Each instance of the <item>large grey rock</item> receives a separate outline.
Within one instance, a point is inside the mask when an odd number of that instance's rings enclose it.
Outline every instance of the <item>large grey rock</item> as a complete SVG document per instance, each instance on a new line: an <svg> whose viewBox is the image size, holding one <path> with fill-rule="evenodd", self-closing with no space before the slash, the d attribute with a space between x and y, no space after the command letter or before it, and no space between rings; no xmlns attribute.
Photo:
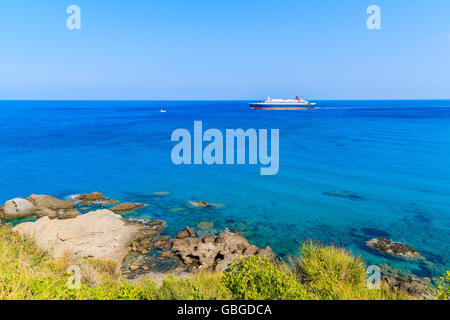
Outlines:
<svg viewBox="0 0 450 320"><path fill-rule="evenodd" d="M416 299L420 299L421 300L425 299L430 300L434 299L434 294L431 289L431 280L426 278L419 278L412 275L401 274L399 275L384 275L381 280L388 285L391 290L399 291L409 295Z"/></svg>
<svg viewBox="0 0 450 320"><path fill-rule="evenodd" d="M216 237L208 236L201 238L191 236L174 239L172 241L171 251L177 256L186 264L196 269L216 271L224 271L232 261L240 257L248 257L256 255L266 256L270 261L276 258L270 247L262 249L248 243L247 239L238 234L220 233ZM184 230L182 235L188 235L188 231Z"/></svg>
<svg viewBox="0 0 450 320"><path fill-rule="evenodd" d="M58 199L49 195L36 195L34 194L30 196L26 199L28 200L34 204L37 208L45 208L53 210L69 209L73 209L75 206L74 202Z"/></svg>
<svg viewBox="0 0 450 320"><path fill-rule="evenodd" d="M25 199L19 198L15 198L6 202L3 208L3 214L5 219L13 219L26 217L31 216L35 214L37 209L33 203Z"/></svg>
<svg viewBox="0 0 450 320"><path fill-rule="evenodd" d="M24 236L32 238L40 248L49 252L56 259L63 256L67 252L83 258L92 257L99 259L112 260L121 264L124 258L133 250L143 254L150 252L150 244L154 239L162 230L162 222L147 224L135 222L130 222L124 219L119 215L114 213L109 210L99 210L65 220L51 219L47 216L40 219L35 222L22 223L16 226L13 230Z"/></svg>
<svg viewBox="0 0 450 320"><path fill-rule="evenodd" d="M75 205L73 202L69 201L62 200L49 195L34 195L34 194L27 198L27 199L35 205L37 209L35 213L37 218L48 217L51 219L68 219L73 218L81 214L78 210L74 209Z"/></svg>

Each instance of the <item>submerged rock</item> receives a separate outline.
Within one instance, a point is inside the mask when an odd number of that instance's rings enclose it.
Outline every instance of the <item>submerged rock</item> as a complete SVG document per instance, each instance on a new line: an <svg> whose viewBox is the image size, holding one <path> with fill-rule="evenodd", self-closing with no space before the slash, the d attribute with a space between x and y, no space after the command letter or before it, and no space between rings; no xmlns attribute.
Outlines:
<svg viewBox="0 0 450 320"><path fill-rule="evenodd" d="M414 215L413 219L420 223L422 223L429 224L431 221L432 220L428 217L422 214L418 214Z"/></svg>
<svg viewBox="0 0 450 320"><path fill-rule="evenodd" d="M192 236L174 239L172 243L171 251L182 260L185 264L190 266L196 270L200 269L214 271L222 271L226 269L231 261L240 257L247 257L257 255L265 256L271 260L275 260L275 255L269 246L263 249L250 245L245 238L237 234L218 233L217 237L208 236L201 238ZM188 233L185 229L183 233L184 237Z"/></svg>
<svg viewBox="0 0 450 320"><path fill-rule="evenodd" d="M211 207L219 209L222 209L226 207L226 205L224 204L220 204L210 203L203 201L191 201L188 203L188 207L195 208L206 208Z"/></svg>
<svg viewBox="0 0 450 320"><path fill-rule="evenodd" d="M141 208L145 206L143 204L139 204L128 202L124 203L121 203L110 208L109 210L113 211L114 212L126 212L136 210Z"/></svg>
<svg viewBox="0 0 450 320"><path fill-rule="evenodd" d="M188 204L189 207L194 208L205 208L210 206L210 204L204 201L190 201Z"/></svg>
<svg viewBox="0 0 450 320"><path fill-rule="evenodd" d="M388 239L384 238L375 238L366 242L367 246L382 252L388 254L395 256L403 257L408 258L417 258L421 257L417 251L413 248L403 244L399 242L394 242Z"/></svg>
<svg viewBox="0 0 450 320"><path fill-rule="evenodd" d="M224 204L218 204L210 203L209 205L215 208L220 209L226 208L226 205Z"/></svg>
<svg viewBox="0 0 450 320"><path fill-rule="evenodd" d="M350 191L332 191L328 192L325 192L323 193L324 195L337 197L344 198L351 200L361 200L365 199L361 196L357 194Z"/></svg>
<svg viewBox="0 0 450 320"><path fill-rule="evenodd" d="M119 202L118 200L112 199L106 199L104 200L97 200L92 203L95 204L104 204L108 205L111 204L115 204Z"/></svg>
<svg viewBox="0 0 450 320"><path fill-rule="evenodd" d="M5 219L14 219L32 216L36 213L37 209L33 203L28 200L20 198L14 198L16 199L9 200L4 204L3 209L3 215Z"/></svg>
<svg viewBox="0 0 450 320"><path fill-rule="evenodd" d="M214 225L214 223L212 222L200 222L197 226L197 228L204 229L208 229L213 227Z"/></svg>
<svg viewBox="0 0 450 320"><path fill-rule="evenodd" d="M390 237L391 235L387 232L383 230L367 227L365 228L361 228L361 229L364 233L366 235L370 237Z"/></svg>
<svg viewBox="0 0 450 320"><path fill-rule="evenodd" d="M166 191L156 191L158 192L153 192L154 197L155 196L159 196L162 197L169 196L170 194L170 192Z"/></svg>
<svg viewBox="0 0 450 320"><path fill-rule="evenodd" d="M147 254L151 249L151 244L156 236L160 234L164 222L160 221L150 223L132 222L126 220L109 210L98 210L77 217L72 219L62 220L57 219L51 220L48 216L40 219L35 222L28 222L17 225L13 230L24 236L32 238L41 249L46 250L56 259L61 257L68 252L77 256L85 258L92 257L99 259L112 260L121 264L124 258L132 251L142 254Z"/></svg>

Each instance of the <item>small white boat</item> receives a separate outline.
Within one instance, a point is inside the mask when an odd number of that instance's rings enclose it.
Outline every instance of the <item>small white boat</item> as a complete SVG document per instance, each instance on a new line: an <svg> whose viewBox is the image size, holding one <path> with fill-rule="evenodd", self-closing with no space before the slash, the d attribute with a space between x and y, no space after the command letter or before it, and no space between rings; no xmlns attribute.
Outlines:
<svg viewBox="0 0 450 320"><path fill-rule="evenodd" d="M162 109L159 111L162 113L166 113L166 110Z"/></svg>

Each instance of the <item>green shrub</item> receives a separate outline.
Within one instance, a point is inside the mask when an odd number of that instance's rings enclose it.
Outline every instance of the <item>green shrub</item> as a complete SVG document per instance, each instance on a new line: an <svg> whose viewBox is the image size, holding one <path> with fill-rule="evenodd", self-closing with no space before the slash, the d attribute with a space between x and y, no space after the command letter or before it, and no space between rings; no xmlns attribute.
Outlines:
<svg viewBox="0 0 450 320"><path fill-rule="evenodd" d="M440 278L441 280L438 286L436 294L436 299L439 300L450 300L450 271L448 271Z"/></svg>
<svg viewBox="0 0 450 320"><path fill-rule="evenodd" d="M359 257L354 256L345 249L333 245L329 246L324 246L310 241L302 244L300 248L300 254L294 264L293 273L295 273L299 281L304 284L308 291L314 294L318 299L325 300L338 300L397 299L402 297L391 291L386 286L381 285L380 289L371 289L367 288L366 267L363 260Z"/></svg>
<svg viewBox="0 0 450 320"><path fill-rule="evenodd" d="M222 274L220 273L199 272L188 279L182 279L171 275L164 280L158 292L157 298L163 300L221 300L230 299L230 294L226 287L222 284Z"/></svg>
<svg viewBox="0 0 450 320"><path fill-rule="evenodd" d="M163 281L161 286L158 292L158 299L163 300L203 300L204 298L197 286L188 279L178 279L173 276L169 276L168 278Z"/></svg>
<svg viewBox="0 0 450 320"><path fill-rule="evenodd" d="M300 250L300 258L297 265L297 273L303 281L319 283L325 280L329 283L341 282L352 285L360 283L365 280L365 267L364 263L361 259L350 254L347 250L339 248L335 246L324 246L311 242L302 243Z"/></svg>
<svg viewBox="0 0 450 320"><path fill-rule="evenodd" d="M225 272L223 278L223 282L230 291L234 299L243 300L291 300L306 299L310 298L300 283L296 281L295 277L291 274L287 274L279 269L276 265L271 263L267 258L262 258L258 255L250 258L242 258L233 262Z"/></svg>

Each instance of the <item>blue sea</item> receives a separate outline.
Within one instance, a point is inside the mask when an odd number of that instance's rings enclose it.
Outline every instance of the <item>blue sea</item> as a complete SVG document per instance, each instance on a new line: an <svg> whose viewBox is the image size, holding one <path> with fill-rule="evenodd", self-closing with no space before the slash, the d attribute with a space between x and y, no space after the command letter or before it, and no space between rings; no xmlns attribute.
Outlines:
<svg viewBox="0 0 450 320"><path fill-rule="evenodd" d="M215 222L214 228L220 232L227 227L243 233L251 243L261 246L270 245L280 257L297 253L300 242L310 239L341 245L364 258L367 264L386 264L416 275L434 277L450 268L450 101L317 101L319 109L299 111L251 111L247 101L0 101L0 203L15 197L26 197L32 194L50 194L62 198L72 194L99 191L114 199L144 203L149 206L125 216L130 218L166 220L168 226L164 233L173 235L187 225L193 227L203 221ZM194 120L203 120L203 129L280 129L280 169L276 176L260 176L260 165L174 165L171 160L171 151L175 143L170 141L173 130L184 127L192 132ZM417 249L426 260L409 261L383 256L365 247L365 241L381 236L400 241ZM187 208L191 199L226 205L222 208ZM153 195L159 191L168 191L171 195L164 197Z"/></svg>

